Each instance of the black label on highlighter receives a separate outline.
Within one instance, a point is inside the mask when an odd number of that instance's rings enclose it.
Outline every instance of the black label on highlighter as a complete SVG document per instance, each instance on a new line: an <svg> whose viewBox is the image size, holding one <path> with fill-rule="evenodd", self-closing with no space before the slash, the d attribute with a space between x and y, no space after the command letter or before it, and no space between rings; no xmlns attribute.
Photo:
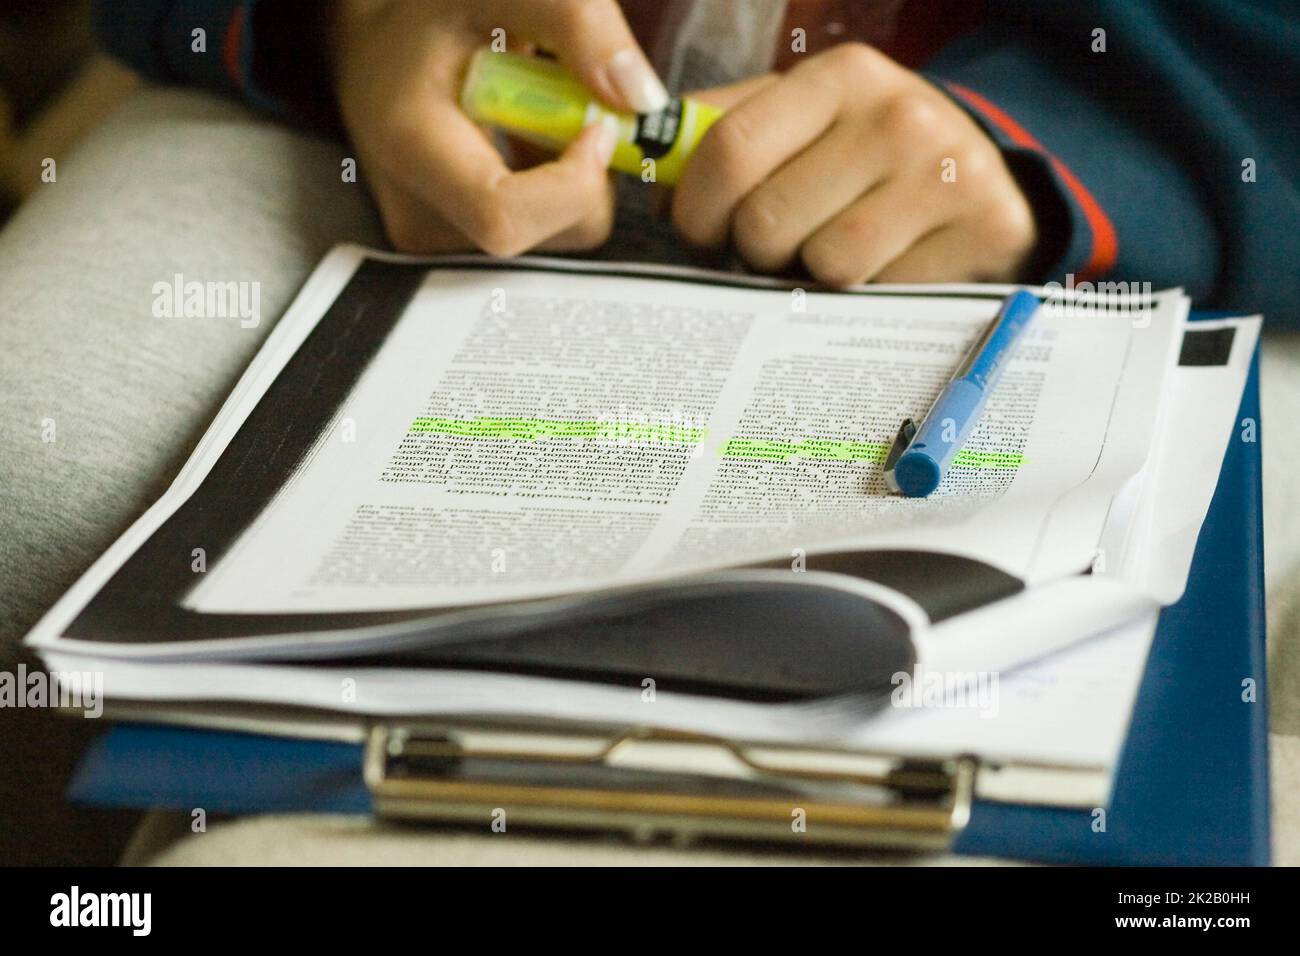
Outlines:
<svg viewBox="0 0 1300 956"><path fill-rule="evenodd" d="M664 109L655 113L638 114L636 132L634 142L645 158L660 159L669 152L677 139L680 128L682 109L682 100L673 98Z"/></svg>

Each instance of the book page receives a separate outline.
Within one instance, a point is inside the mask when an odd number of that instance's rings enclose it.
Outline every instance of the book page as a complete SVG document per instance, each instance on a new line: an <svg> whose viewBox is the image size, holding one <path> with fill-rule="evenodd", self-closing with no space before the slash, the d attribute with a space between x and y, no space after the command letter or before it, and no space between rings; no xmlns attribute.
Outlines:
<svg viewBox="0 0 1300 956"><path fill-rule="evenodd" d="M1155 297L1142 309L1039 311L971 438L938 491L925 500L889 496L882 481L882 462L903 417L920 419L1000 304L997 291L825 293L714 285L697 280L605 273L592 265L531 261L528 268L434 267L302 466L186 600L194 611L232 613L453 607L627 586L777 558L814 567L816 553L865 547L938 550L975 557L1032 583L1087 569L1113 497L1145 463L1164 381L1186 310L1176 292Z"/></svg>

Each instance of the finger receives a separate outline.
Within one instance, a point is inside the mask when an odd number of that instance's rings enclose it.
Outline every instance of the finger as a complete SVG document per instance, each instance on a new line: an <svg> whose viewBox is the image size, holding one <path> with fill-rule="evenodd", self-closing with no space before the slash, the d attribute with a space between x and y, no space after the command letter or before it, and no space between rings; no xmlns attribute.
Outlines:
<svg viewBox="0 0 1300 956"><path fill-rule="evenodd" d="M950 200L940 191L944 188L928 179L888 179L850 205L810 237L800 250L801 258L811 274L825 284L838 287L856 284L874 278L880 270L903 254L922 237L946 223L951 209Z"/></svg>
<svg viewBox="0 0 1300 956"><path fill-rule="evenodd" d="M674 195L672 216L682 234L693 244L708 247L724 245L728 237L733 212L743 198L768 175L815 140L830 126L840 109L840 97L828 94L829 87L814 71L797 68L730 109L707 132L683 172Z"/></svg>
<svg viewBox="0 0 1300 956"><path fill-rule="evenodd" d="M880 151L872 148L873 131L859 122L837 122L829 132L771 175L743 200L733 216L732 235L737 251L750 266L761 271L781 271L793 261L802 243L840 212L884 179L889 165Z"/></svg>
<svg viewBox="0 0 1300 956"><path fill-rule="evenodd" d="M991 251L987 242L982 241L974 224L959 222L941 228L922 238L904 253L879 271L872 281L883 283L996 282L1017 282L1022 258L1014 253L998 254Z"/></svg>
<svg viewBox="0 0 1300 956"><path fill-rule="evenodd" d="M724 111L730 109L780 80L780 75L775 73L765 73L723 86L688 92L686 96L716 107Z"/></svg>
<svg viewBox="0 0 1300 956"><path fill-rule="evenodd" d="M988 275L987 280L979 278L975 263L977 253L970 233L955 224L935 231L922 238L900 256L888 264L875 275L873 281L881 283L929 283L971 281L994 281L994 277Z"/></svg>
<svg viewBox="0 0 1300 956"><path fill-rule="evenodd" d="M424 255L473 251L476 245L431 208L423 204L414 194L386 183L375 182L372 187L390 243L396 251ZM607 204L581 222L538 244L535 249L547 252L568 252L588 250L604 244L612 230L614 218L614 193L611 185Z"/></svg>
<svg viewBox="0 0 1300 956"><path fill-rule="evenodd" d="M613 229L615 218L615 189L612 182L607 182L607 199L581 221L538 244L536 250L548 252L570 252L591 250L604 244L608 239Z"/></svg>
<svg viewBox="0 0 1300 956"><path fill-rule="evenodd" d="M607 200L609 186L606 171L617 133L610 123L597 123L585 130L554 160L522 171L511 171L480 130L452 104L426 107L427 120L414 131L415 142L407 146L408 161L395 164L404 185L441 213L479 248L498 256L514 256L584 220Z"/></svg>
<svg viewBox="0 0 1300 956"><path fill-rule="evenodd" d="M475 245L435 210L413 193L387 179L375 178L368 184L379 208L387 236L394 249L400 252L423 255L472 251Z"/></svg>
<svg viewBox="0 0 1300 956"><path fill-rule="evenodd" d="M516 0L477 0L475 22L485 33L496 28L505 28L508 38L514 30L555 55L609 105L638 112L655 112L667 106L668 94L636 40L616 0L550 0L521 3Z"/></svg>
<svg viewBox="0 0 1300 956"><path fill-rule="evenodd" d="M687 92L685 96L713 106L723 111L731 108L736 104L760 92L780 79L780 75L775 73L765 73L728 85ZM652 190L648 207L651 215L658 219L668 219L671 215L673 192L670 188L665 187Z"/></svg>

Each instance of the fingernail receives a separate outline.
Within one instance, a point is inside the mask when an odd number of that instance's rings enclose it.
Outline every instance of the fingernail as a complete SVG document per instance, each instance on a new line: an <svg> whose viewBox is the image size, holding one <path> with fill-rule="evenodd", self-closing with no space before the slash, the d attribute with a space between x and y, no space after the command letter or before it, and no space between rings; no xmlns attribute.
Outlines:
<svg viewBox="0 0 1300 956"><path fill-rule="evenodd" d="M668 93L650 65L638 50L629 48L620 51L611 58L607 66L608 74L614 86L638 113L656 112L666 107L669 101Z"/></svg>
<svg viewBox="0 0 1300 956"><path fill-rule="evenodd" d="M617 118L605 113L596 124L600 131L594 138L593 151L600 166L608 168L616 147L620 130Z"/></svg>

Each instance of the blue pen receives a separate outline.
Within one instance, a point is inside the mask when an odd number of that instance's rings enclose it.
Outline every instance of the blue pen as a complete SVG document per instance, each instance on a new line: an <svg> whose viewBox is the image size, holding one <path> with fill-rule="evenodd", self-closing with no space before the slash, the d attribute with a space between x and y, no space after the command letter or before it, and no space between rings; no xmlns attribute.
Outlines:
<svg viewBox="0 0 1300 956"><path fill-rule="evenodd" d="M939 486L958 450L962 447L982 415L984 408L1017 344L1039 307L1039 299L1023 288L1009 296L990 325L971 348L918 429L909 418L904 422L885 462L885 481L889 488L908 497L926 497Z"/></svg>

